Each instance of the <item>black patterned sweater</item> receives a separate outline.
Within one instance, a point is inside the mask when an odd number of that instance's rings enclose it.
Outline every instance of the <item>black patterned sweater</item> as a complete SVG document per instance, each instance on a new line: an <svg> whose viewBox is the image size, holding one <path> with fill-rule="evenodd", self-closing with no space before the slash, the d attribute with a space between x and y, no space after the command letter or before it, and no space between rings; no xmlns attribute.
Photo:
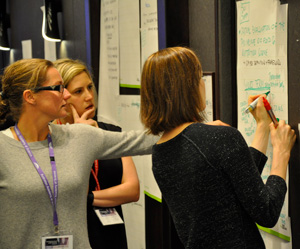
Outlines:
<svg viewBox="0 0 300 249"><path fill-rule="evenodd" d="M275 175L269 176L265 184L260 175L267 160L266 156L252 147L249 148L240 132L236 128L221 126L215 126L198 123L194 123L172 139L164 143L153 145L153 173L162 193L163 197L167 204L178 234L186 249L202 249L220 248L224 249L245 248L261 249L265 247L256 223L266 227L273 227L278 220L287 189L285 180Z"/></svg>

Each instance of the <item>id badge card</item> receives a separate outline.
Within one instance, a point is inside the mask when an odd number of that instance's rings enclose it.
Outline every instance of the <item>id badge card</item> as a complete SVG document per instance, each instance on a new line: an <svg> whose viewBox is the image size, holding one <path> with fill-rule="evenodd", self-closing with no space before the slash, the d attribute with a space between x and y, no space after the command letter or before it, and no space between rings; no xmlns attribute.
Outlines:
<svg viewBox="0 0 300 249"><path fill-rule="evenodd" d="M115 208L96 208L98 209L94 209L94 210L96 213L103 226L119 224L123 224L124 223L122 219L118 213Z"/></svg>
<svg viewBox="0 0 300 249"><path fill-rule="evenodd" d="M61 234L52 235L46 234L48 235L42 236L42 249L73 249L73 235L67 234L63 234L59 233Z"/></svg>

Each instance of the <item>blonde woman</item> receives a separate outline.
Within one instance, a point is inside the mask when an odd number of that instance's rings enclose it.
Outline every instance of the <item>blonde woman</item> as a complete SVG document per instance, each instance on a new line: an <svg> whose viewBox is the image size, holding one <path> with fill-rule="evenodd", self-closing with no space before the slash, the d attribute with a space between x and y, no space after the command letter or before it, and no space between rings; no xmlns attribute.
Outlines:
<svg viewBox="0 0 300 249"><path fill-rule="evenodd" d="M2 91L0 95L0 121L5 121L7 116L12 116L16 124L0 132L0 239L2 248L13 249L21 248L26 249L47 247L55 241L63 241L73 245L73 248L87 249L91 248L89 243L86 218L87 188L93 162L97 159L110 159L151 153L151 148L157 139L153 137L146 136L143 131L119 132L111 132L81 124L67 125L57 125L50 122L54 120L64 118L67 114L67 100L72 96L64 86L62 78L52 62L42 59L25 59L15 62L6 68L2 77Z"/></svg>
<svg viewBox="0 0 300 249"><path fill-rule="evenodd" d="M139 181L134 163L131 157L123 157L123 158L108 160L96 160L91 171L89 186L87 218L89 237L90 243L93 249L107 248L118 249L127 249L127 241L124 223L104 226L96 214L99 210L104 213L109 211L112 207L116 209L117 213L123 219L121 204L138 201L140 192L139 187ZM56 123L63 124L67 123L72 124L78 122L86 123L105 130L115 131L120 132L121 128L111 124L95 121L96 107L95 89L91 74L84 63L78 60L66 59L60 59L53 63L61 75L66 89L70 92L71 96L67 101L67 108L69 113L66 117L55 120Z"/></svg>

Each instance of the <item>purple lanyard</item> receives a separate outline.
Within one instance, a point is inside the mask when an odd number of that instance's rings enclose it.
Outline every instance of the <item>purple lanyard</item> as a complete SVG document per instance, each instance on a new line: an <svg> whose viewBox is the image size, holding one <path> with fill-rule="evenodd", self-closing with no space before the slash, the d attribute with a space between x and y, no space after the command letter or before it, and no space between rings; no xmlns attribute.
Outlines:
<svg viewBox="0 0 300 249"><path fill-rule="evenodd" d="M21 133L17 126L17 124L16 123L14 128L17 135L19 139L26 151L35 168L39 174L44 184L49 196L53 209L53 221L55 228L55 232L58 232L58 218L56 208L56 203L58 192L58 181L57 172L54 155L53 145L50 133L49 132L47 136L49 149L49 155L52 168L53 183L54 189L54 199L53 196L52 191L48 181L44 173L40 167L39 166L35 158L32 153L28 144Z"/></svg>

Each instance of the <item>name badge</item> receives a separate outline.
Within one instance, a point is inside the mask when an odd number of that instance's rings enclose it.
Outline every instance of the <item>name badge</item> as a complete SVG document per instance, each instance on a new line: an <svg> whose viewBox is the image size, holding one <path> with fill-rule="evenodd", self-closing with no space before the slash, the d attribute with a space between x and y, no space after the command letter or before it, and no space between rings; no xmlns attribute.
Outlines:
<svg viewBox="0 0 300 249"><path fill-rule="evenodd" d="M122 219L118 213L115 208L96 208L98 209L94 209L94 210L96 213L103 226L118 224L122 224L124 223Z"/></svg>
<svg viewBox="0 0 300 249"><path fill-rule="evenodd" d="M55 236L43 236L42 239L42 249L73 249L73 235L61 235Z"/></svg>

